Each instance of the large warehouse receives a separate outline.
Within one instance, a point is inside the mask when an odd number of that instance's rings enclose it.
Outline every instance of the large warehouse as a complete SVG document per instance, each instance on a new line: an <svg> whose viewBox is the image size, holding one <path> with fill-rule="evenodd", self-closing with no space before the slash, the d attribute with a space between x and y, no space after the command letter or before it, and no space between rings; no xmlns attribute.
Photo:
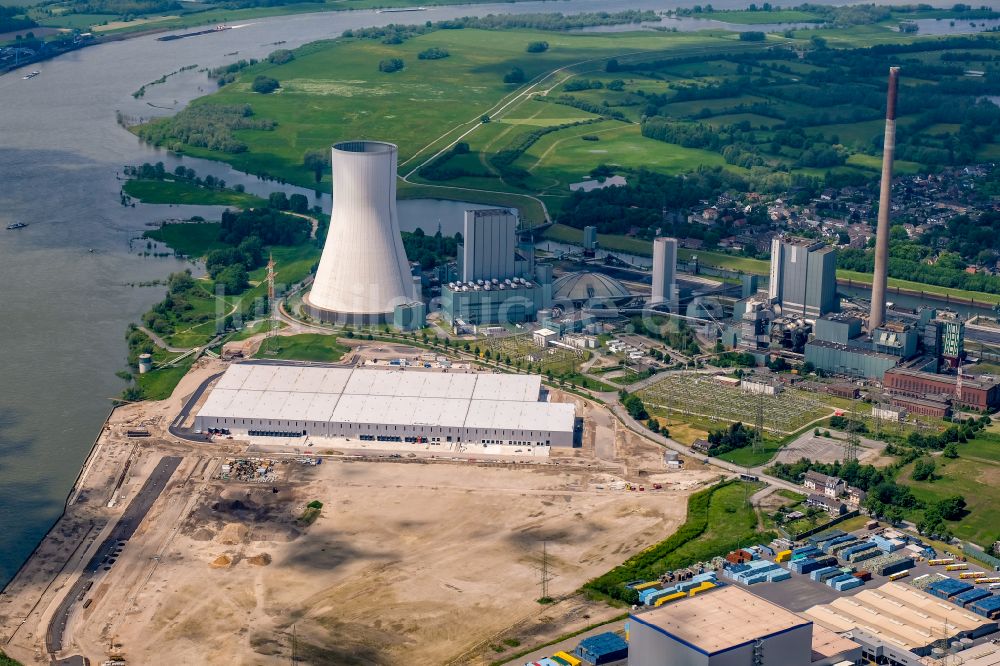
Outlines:
<svg viewBox="0 0 1000 666"><path fill-rule="evenodd" d="M195 418L195 427L201 430L222 429L234 434L254 436L317 437L356 439L364 441L551 446L573 446L575 413L573 404L543 402L540 375L524 375L453 373L244 363L232 365L219 380Z"/></svg>
<svg viewBox="0 0 1000 666"><path fill-rule="evenodd" d="M849 632L864 646L866 655L871 660L886 658L900 664L916 664L919 660L913 655L927 655L946 636L950 640L968 637L974 638L996 631L997 623L911 586L889 581L876 589L868 589L849 597L840 597L827 604L813 606L804 612L805 616L835 632Z"/></svg>
<svg viewBox="0 0 1000 666"><path fill-rule="evenodd" d="M728 585L683 598L650 611L630 614L629 666L751 666L755 665L796 666L829 666L845 662L855 663L861 653L861 646L820 627L817 632L812 622L734 585Z"/></svg>

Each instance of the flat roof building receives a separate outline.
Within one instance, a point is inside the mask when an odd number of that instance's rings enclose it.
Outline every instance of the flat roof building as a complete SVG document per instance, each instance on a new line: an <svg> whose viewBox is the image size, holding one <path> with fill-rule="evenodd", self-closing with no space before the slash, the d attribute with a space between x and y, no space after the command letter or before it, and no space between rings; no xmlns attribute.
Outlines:
<svg viewBox="0 0 1000 666"><path fill-rule="evenodd" d="M853 596L837 598L832 602L811 607L802 614L830 630L840 633L861 630L877 638L878 642L896 650L922 655L929 654L931 648L947 634L948 639L981 636L996 630L997 623L911 586L896 582L889 582L876 589L864 590Z"/></svg>
<svg viewBox="0 0 1000 666"><path fill-rule="evenodd" d="M814 637L813 622L733 585L727 585L638 614L630 615L630 639L629 666L750 666L754 664L780 664L784 666L807 666L838 663L846 659L853 663L860 654L860 645L823 629Z"/></svg>
<svg viewBox="0 0 1000 666"><path fill-rule="evenodd" d="M572 404L541 402L541 376L534 375L474 374L245 363L232 365L220 379L195 417L195 427L202 430L219 429L247 436L327 437L386 442L572 446L576 414Z"/></svg>
<svg viewBox="0 0 1000 666"><path fill-rule="evenodd" d="M938 374L903 368L894 368L886 372L883 381L885 388L892 394L920 398L939 396L946 396L956 404L975 409L984 410L1000 406L1000 382L994 379L963 377L961 397L958 396L957 375Z"/></svg>

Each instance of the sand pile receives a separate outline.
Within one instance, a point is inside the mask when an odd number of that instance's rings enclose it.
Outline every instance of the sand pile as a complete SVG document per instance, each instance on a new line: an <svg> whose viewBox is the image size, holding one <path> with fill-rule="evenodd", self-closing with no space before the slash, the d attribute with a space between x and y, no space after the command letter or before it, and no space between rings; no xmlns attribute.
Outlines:
<svg viewBox="0 0 1000 666"><path fill-rule="evenodd" d="M272 560L269 553L260 553L260 554L250 557L247 560L248 563L255 566L266 566L270 564Z"/></svg>
<svg viewBox="0 0 1000 666"><path fill-rule="evenodd" d="M225 568L229 567L232 563L232 559L227 555L223 554L216 558L211 564L212 567L217 568Z"/></svg>

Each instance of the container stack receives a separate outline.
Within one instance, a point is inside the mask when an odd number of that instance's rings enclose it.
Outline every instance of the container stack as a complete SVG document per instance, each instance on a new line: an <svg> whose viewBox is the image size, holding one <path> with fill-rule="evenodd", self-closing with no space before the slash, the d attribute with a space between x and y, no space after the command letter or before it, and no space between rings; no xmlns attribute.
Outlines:
<svg viewBox="0 0 1000 666"><path fill-rule="evenodd" d="M913 558L902 556L896 553L886 553L870 559L865 562L865 567L875 575L886 576L913 568L914 564Z"/></svg>

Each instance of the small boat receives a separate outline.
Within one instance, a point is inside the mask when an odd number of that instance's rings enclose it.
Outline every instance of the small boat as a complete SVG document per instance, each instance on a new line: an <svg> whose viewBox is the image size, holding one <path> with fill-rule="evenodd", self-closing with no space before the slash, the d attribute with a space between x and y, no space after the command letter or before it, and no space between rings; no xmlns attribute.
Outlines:
<svg viewBox="0 0 1000 666"><path fill-rule="evenodd" d="M24 228L28 226L28 224L23 222L17 222L7 225L6 230L13 230L20 229Z"/></svg>
<svg viewBox="0 0 1000 666"><path fill-rule="evenodd" d="M22 77L23 81L24 80L32 79L40 74L40 72L36 70Z"/></svg>

